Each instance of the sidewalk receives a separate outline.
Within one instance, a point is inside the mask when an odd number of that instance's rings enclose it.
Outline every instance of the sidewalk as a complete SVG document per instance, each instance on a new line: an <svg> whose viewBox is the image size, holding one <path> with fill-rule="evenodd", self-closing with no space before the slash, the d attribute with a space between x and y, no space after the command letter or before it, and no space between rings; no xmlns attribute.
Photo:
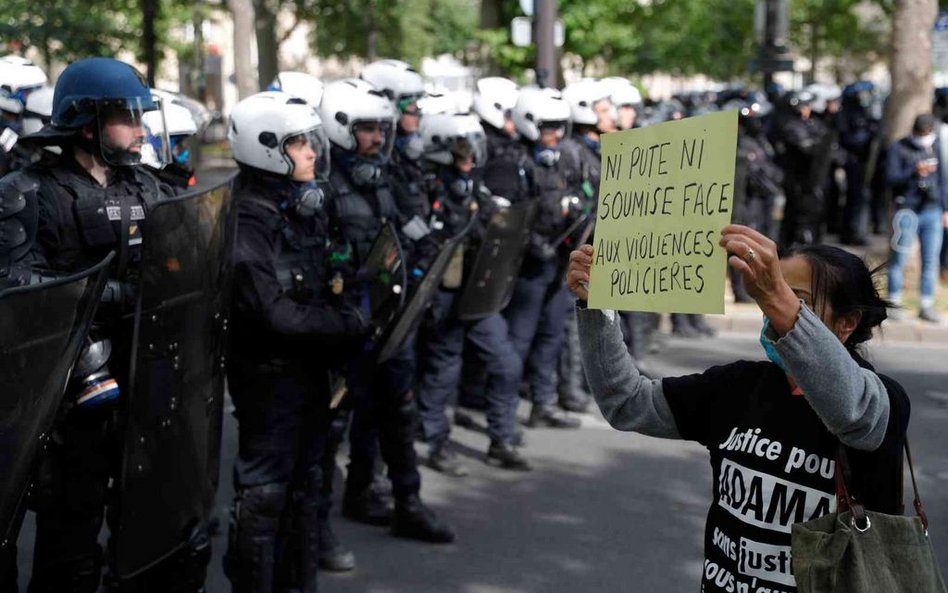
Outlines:
<svg viewBox="0 0 948 593"><path fill-rule="evenodd" d="M920 260L916 250L906 267L905 282L905 299L906 317L904 321L885 320L882 325L882 331L876 333L873 339L880 342L892 344L903 343L948 344L948 286L941 284L937 292L937 301L944 320L939 325L918 320L917 292ZM708 323L722 332L759 334L761 326L761 312L755 303L741 304L734 303L731 291L728 284L724 315L706 315ZM873 236L870 246L859 248L843 247L876 265L883 262L888 258L888 238L881 236ZM885 280L884 271L879 279L880 286L884 292Z"/></svg>
<svg viewBox="0 0 948 593"><path fill-rule="evenodd" d="M933 324L921 321L916 318L917 312L909 309L905 321L894 321L888 320L883 323L881 333L877 333L874 339L887 344L901 343L948 344L948 323ZM738 304L727 302L725 315L706 315L707 322L720 331L732 333L759 334L761 328L762 318L760 310L756 304Z"/></svg>

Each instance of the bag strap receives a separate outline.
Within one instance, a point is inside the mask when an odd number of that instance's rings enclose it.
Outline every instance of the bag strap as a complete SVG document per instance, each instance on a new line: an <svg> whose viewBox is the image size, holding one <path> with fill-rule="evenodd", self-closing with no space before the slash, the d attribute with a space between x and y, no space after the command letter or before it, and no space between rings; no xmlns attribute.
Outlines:
<svg viewBox="0 0 948 593"><path fill-rule="evenodd" d="M838 510L843 511L847 509L851 511L851 523L854 528L861 532L868 530L872 526L864 506L849 491L846 483L852 483L852 472L844 446L840 443L837 452L837 462L835 476ZM905 456L908 461L914 495L913 505L927 535L929 523L918 490L909 444L906 437L904 445Z"/></svg>
<svg viewBox="0 0 948 593"><path fill-rule="evenodd" d="M913 505L927 535L929 525L926 513L925 513L919 493L911 455L907 438L904 447L906 457L908 461L913 489L914 495Z"/></svg>
<svg viewBox="0 0 948 593"><path fill-rule="evenodd" d="M851 513L850 522L853 528L860 532L865 532L872 526L864 506L848 491L847 482L852 483L852 474L845 448L840 441L837 452L836 479L836 489L838 505L838 509L843 510L848 509Z"/></svg>

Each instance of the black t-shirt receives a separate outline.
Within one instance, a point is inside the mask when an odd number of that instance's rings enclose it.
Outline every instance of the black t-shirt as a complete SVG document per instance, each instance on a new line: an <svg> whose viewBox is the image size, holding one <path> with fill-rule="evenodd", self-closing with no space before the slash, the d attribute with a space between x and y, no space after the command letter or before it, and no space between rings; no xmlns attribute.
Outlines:
<svg viewBox="0 0 948 593"><path fill-rule="evenodd" d="M768 591L777 593L797 591L791 568L790 525L820 517L836 510L834 477L839 440L831 434L802 395L794 395L784 373L770 362L739 362L712 368L701 374L665 379L662 387L682 438L702 443L709 451L713 474L713 501L707 516L702 584L702 592ZM884 377L891 404L890 421L884 441L875 452L862 452L846 448L855 479L850 487L871 509L889 513L901 513L901 451L908 419L908 400L898 383ZM864 360L856 357L860 365L871 368Z"/></svg>

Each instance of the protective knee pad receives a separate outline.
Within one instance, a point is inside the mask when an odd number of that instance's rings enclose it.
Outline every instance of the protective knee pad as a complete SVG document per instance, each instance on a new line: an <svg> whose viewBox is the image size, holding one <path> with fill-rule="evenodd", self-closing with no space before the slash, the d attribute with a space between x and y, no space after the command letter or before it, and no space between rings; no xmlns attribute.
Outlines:
<svg viewBox="0 0 948 593"><path fill-rule="evenodd" d="M34 566L34 573L28 589L28 593L94 593L98 590L101 577L101 572L103 561L103 554L101 548L97 546L97 553L89 554L56 562L47 563L40 567Z"/></svg>
<svg viewBox="0 0 948 593"><path fill-rule="evenodd" d="M289 485L283 482L245 488L239 491L232 509L228 551L224 559L224 571L232 583L234 593L269 593L273 591L277 535L279 531L281 517L288 501Z"/></svg>

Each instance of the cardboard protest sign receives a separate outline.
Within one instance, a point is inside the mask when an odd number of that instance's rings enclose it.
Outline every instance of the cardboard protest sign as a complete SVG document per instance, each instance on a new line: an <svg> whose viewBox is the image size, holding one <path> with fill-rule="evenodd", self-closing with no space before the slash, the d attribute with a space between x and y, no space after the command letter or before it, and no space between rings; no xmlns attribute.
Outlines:
<svg viewBox="0 0 948 593"><path fill-rule="evenodd" d="M609 134L602 136L602 171L595 229L595 253L590 278L588 307L592 308L660 312L701 313L723 313L727 253L718 244L721 229L730 223L733 206L733 185L737 138L738 111L728 111Z"/></svg>

